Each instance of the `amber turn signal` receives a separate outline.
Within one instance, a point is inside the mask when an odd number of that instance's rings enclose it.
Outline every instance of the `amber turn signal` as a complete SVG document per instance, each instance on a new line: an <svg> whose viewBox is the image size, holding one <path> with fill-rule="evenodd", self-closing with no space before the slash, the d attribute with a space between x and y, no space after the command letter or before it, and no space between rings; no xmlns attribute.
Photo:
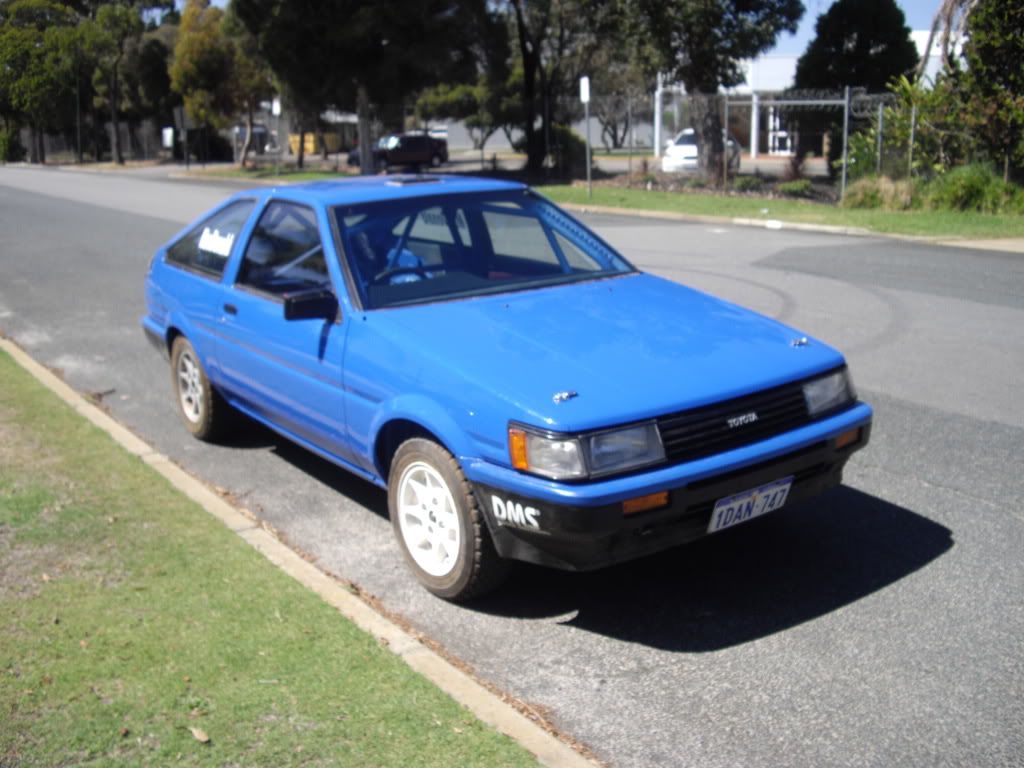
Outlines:
<svg viewBox="0 0 1024 768"><path fill-rule="evenodd" d="M623 502L623 514L628 515L662 507L667 506L669 502L669 495L668 491L663 491L652 494L627 500Z"/></svg>
<svg viewBox="0 0 1024 768"><path fill-rule="evenodd" d="M527 451L527 436L524 431L516 429L509 429L508 436L510 457L513 467L520 470L525 470L529 469L529 465Z"/></svg>
<svg viewBox="0 0 1024 768"><path fill-rule="evenodd" d="M841 434L835 439L835 446L837 450L844 448L850 445L855 444L860 441L862 432L861 428L857 428Z"/></svg>

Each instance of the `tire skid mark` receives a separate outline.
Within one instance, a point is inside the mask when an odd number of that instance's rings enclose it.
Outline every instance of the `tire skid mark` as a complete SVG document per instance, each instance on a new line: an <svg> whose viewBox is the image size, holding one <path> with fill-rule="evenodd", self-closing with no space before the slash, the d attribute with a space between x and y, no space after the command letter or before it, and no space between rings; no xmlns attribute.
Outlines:
<svg viewBox="0 0 1024 768"><path fill-rule="evenodd" d="M774 319L784 323L795 314L798 308L798 302L791 294L777 287L767 283L749 278L738 276L727 272L691 267L659 267L658 272L662 274L670 273L683 275L688 274L697 274L724 279L746 285L763 290L778 299L781 306L779 310L771 315Z"/></svg>
<svg viewBox="0 0 1024 768"><path fill-rule="evenodd" d="M854 284L850 285L878 299L888 310L888 316L885 324L881 330L864 340L845 345L845 350L848 356L865 352L876 352L880 349L901 341L906 335L912 324L910 314L905 303L896 297L891 291L861 283Z"/></svg>

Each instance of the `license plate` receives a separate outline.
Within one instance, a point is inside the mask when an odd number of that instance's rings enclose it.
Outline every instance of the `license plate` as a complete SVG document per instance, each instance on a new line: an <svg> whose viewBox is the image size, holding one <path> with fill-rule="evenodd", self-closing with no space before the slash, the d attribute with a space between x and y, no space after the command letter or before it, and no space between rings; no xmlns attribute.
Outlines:
<svg viewBox="0 0 1024 768"><path fill-rule="evenodd" d="M717 501L713 510L707 532L713 533L747 521L781 508L786 502L793 478L789 476Z"/></svg>

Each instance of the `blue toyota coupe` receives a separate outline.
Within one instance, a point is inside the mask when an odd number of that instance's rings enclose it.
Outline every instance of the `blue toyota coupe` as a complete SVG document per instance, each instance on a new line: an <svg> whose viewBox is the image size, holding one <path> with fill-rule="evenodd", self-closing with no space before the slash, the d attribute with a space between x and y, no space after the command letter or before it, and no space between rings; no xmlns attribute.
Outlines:
<svg viewBox="0 0 1024 768"><path fill-rule="evenodd" d="M838 485L847 459L868 442L873 410L857 399L843 356L825 344L754 312L638 270L591 230L523 184L492 180L438 176L379 176L236 193L157 250L147 275L144 332L170 361L174 398L185 425L196 438L211 440L231 426L231 411L241 412L341 467L385 489L396 539L410 568L428 590L449 600L467 599L499 585L511 558L566 569L589 569L627 560L729 528Z"/></svg>

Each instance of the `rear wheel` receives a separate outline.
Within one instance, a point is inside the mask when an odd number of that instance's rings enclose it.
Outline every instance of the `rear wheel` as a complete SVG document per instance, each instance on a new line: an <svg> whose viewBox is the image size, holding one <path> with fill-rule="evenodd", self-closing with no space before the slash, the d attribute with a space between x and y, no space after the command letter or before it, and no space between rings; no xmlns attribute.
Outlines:
<svg viewBox="0 0 1024 768"><path fill-rule="evenodd" d="M179 408L179 412L187 428L196 438L208 441L220 434L229 415L227 404L211 385L196 353L189 341L183 336L179 336L173 342L171 352L171 367L172 385Z"/></svg>
<svg viewBox="0 0 1024 768"><path fill-rule="evenodd" d="M499 586L507 574L509 564L497 555L474 495L457 462L446 450L432 440L413 438L403 443L395 453L389 477L388 504L394 532L407 562L417 578L430 592L442 598L458 601L478 596Z"/></svg>

